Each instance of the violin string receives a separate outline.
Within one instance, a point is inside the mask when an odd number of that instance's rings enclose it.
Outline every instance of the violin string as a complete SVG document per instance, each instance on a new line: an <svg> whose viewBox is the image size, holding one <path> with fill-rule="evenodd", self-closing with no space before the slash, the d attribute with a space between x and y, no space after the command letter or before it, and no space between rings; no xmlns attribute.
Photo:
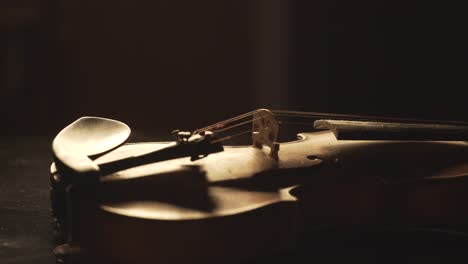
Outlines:
<svg viewBox="0 0 468 264"><path fill-rule="evenodd" d="M228 140L233 138L236 137L246 134L253 131L253 129L248 129L250 130L247 130L231 135L218 139L211 141L211 143L216 143Z"/></svg>
<svg viewBox="0 0 468 264"><path fill-rule="evenodd" d="M245 124L251 123L257 120L264 118L265 117L255 117L257 118L249 119L250 120L240 122L230 126L223 127L219 129L215 129L212 131L217 132L222 132L236 127L241 126ZM216 126L216 124L204 128L195 130L195 131L192 133L197 134L211 129L208 128L215 128ZM228 122L224 121L222 122L218 122L224 124L230 123ZM248 117L247 116L240 118L235 120L235 121ZM252 115L256 113L251 114Z"/></svg>
<svg viewBox="0 0 468 264"><path fill-rule="evenodd" d="M258 109L220 122L195 130L194 133L199 133L210 130L213 130L218 133L248 124L265 117L261 117L263 116L244 121L228 126L226 124L232 123L246 118L252 116L257 113L262 111L262 109ZM271 110L272 114L276 117L288 117L311 118L346 118L365 119L361 116L346 115L338 114L323 113L309 112L298 111L280 110ZM213 143L219 142L231 139L235 137L240 136L253 131L252 129L247 129L236 134L230 135L213 141ZM307 125L313 125L308 122L293 122L278 120L278 124Z"/></svg>
<svg viewBox="0 0 468 264"><path fill-rule="evenodd" d="M248 124L265 117L261 116L238 123L228 126L224 126L227 124L244 119L264 110L258 109L220 122L214 124L206 127L195 130L194 133L199 133L210 130L214 132L218 133ZM304 117L311 118L320 116L320 113L308 112L293 111L279 110L271 110L272 114L276 117ZM215 140L211 143L215 143L228 140L245 134L253 131L253 129L248 129L240 132L236 134L231 135ZM312 125L308 122L298 122L278 121L279 124L305 125ZM340 115L326 114L332 116L338 116ZM219 129L213 129L213 128L222 127Z"/></svg>
<svg viewBox="0 0 468 264"><path fill-rule="evenodd" d="M335 119L356 120L365 121L371 121L371 120L383 122L399 122L406 123L411 122L415 123L438 124L446 124L461 125L468 126L467 122L460 121L446 120L432 120L424 119L406 118L402 118L383 116L368 116L358 115L336 114L329 113L307 112L299 111L277 110L271 110L274 116L283 117L292 117L315 118L319 118L324 119L328 118Z"/></svg>
<svg viewBox="0 0 468 264"><path fill-rule="evenodd" d="M257 120L264 118L262 117L256 117L258 118L253 118L253 119L241 122L227 127L223 127L222 129L216 130L216 132L221 132L237 127L250 123L252 123Z"/></svg>
<svg viewBox="0 0 468 264"><path fill-rule="evenodd" d="M309 122L293 122L283 121L279 121L277 122L281 125L285 124L290 125L308 125L312 126L314 125Z"/></svg>
<svg viewBox="0 0 468 264"><path fill-rule="evenodd" d="M237 123L233 125L224 127L223 126L229 123L243 119L262 111L262 109L252 111L221 122L196 130L194 133L199 133L205 131L210 130L217 127L223 127L220 129L215 129L213 132L219 133L237 127L254 122L255 121L264 118L263 116L258 117ZM270 112L272 112L274 116L287 117L305 117L309 118L318 117L321 115L318 113L290 111L274 110ZM217 139L211 142L214 143L225 141L245 134L253 131L253 129L247 129L235 134L223 137L219 139ZM297 122L279 121L278 119L278 124L305 125L313 125L309 122Z"/></svg>
<svg viewBox="0 0 468 264"><path fill-rule="evenodd" d="M253 115L259 111L257 110L256 110L236 117L225 120L201 129L198 129L198 130L194 132L197 133L209 130L213 130L213 128L219 127L226 128L230 128L230 126L228 127L223 127L227 124L232 123L239 120L246 118ZM220 131L218 130L214 129L217 131Z"/></svg>
<svg viewBox="0 0 468 264"><path fill-rule="evenodd" d="M355 115L337 114L328 113L308 112L300 111L278 110L270 110L275 117L282 117L311 118L316 118L314 119L323 118L342 119L365 120L375 120L407 122L430 123L448 123L460 125L467 125L467 122L453 121L427 120L413 119L400 118L388 117L364 116ZM263 111L263 109L258 109L214 124L197 130L193 133L199 133L204 131L211 130L217 127L223 127L222 130L216 130L219 131L223 131L240 125L235 125L224 127L226 124L246 118L255 114L256 113ZM279 121L279 123L288 124L292 124L307 125L307 123L291 122ZM245 123L253 122L255 120L248 120L250 121L245 121ZM241 125L244 123L242 121Z"/></svg>
<svg viewBox="0 0 468 264"><path fill-rule="evenodd" d="M264 118L263 116L258 117L237 123L233 125L224 127L226 124L243 119L244 119L262 111L262 108L257 110L253 111L231 118L214 124L200 129L195 130L194 133L198 133L209 130L213 130L213 132L219 133L228 130L247 124L252 123L257 120ZM225 141L245 134L253 131L253 129L247 129L235 134L220 138L211 142L214 143ZM309 115L304 115L300 113L296 112L288 111L281 111L278 115L283 116L299 116L312 117ZM280 121L277 123L282 124L307 125L311 123L303 122L294 122ZM222 127L221 129L212 129L217 127Z"/></svg>
<svg viewBox="0 0 468 264"><path fill-rule="evenodd" d="M311 118L317 119L322 118L338 118L358 120L379 120L407 122L438 123L449 123L461 125L467 125L467 122L453 121L446 121L426 120L410 119L406 119L387 117L363 116L354 115L338 114L323 113L311 112L293 111L283 110L271 110L275 118L276 117L288 117ZM256 118L255 118L216 130L216 132L221 132L253 122L260 119L265 118L261 116ZM219 123L227 124L227 123L235 121L254 115L254 114L263 111L259 109L227 120ZM224 137L213 142L219 142L234 138L253 131L253 129L248 129L239 133ZM313 125L309 122L294 122L279 120L277 120L279 125ZM211 127L216 127L212 125Z"/></svg>
<svg viewBox="0 0 468 264"><path fill-rule="evenodd" d="M261 110L255 110L250 112L231 118L205 127L201 128L194 131L194 133L198 133L210 130L217 127L223 127L225 124L234 122L235 121L251 116L260 111Z"/></svg>
<svg viewBox="0 0 468 264"><path fill-rule="evenodd" d="M220 142L223 141L231 139L245 134L254 131L253 129L249 129L245 130L242 130L241 132L231 135L212 141L212 143ZM261 119L263 117L259 117L251 120L242 122L241 124L237 124L229 127L224 128L220 130L217 130L216 133L222 132L228 129L230 129L234 127L239 127L239 126L253 122L253 121Z"/></svg>
<svg viewBox="0 0 468 264"><path fill-rule="evenodd" d="M354 115L338 114L327 113L309 112L296 111L278 110L274 110L270 111L276 116L293 117L316 118L356 118L361 119L366 118L368 117ZM373 117L369 117L367 118L371 118Z"/></svg>
<svg viewBox="0 0 468 264"><path fill-rule="evenodd" d="M245 121L229 126L223 128L218 130L215 130L217 133L227 131L225 130L229 130L233 128L238 127L252 122L255 120L249 120Z"/></svg>
<svg viewBox="0 0 468 264"><path fill-rule="evenodd" d="M313 115L318 115L321 113L309 112L296 111L280 110L271 110L271 111L274 115L285 116L298 116L309 117ZM322 114L324 114L323 112Z"/></svg>

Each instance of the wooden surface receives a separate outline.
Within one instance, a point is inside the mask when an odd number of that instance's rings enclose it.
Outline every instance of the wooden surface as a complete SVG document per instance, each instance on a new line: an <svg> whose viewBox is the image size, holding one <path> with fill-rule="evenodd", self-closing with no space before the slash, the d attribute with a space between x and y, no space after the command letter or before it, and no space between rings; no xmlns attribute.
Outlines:
<svg viewBox="0 0 468 264"><path fill-rule="evenodd" d="M52 160L50 153L51 138L37 137L0 137L0 263L5 264L37 263L42 264L55 264L55 259L51 252L54 246L54 241L51 223L48 186L49 182L49 167ZM377 229L357 227L349 230L319 230L313 234L303 236L299 248L299 252L292 256L276 256L272 258L251 263L315 263L466 263L468 256L466 249L468 245L467 237L457 233L427 232L423 230L407 232L383 232ZM99 264L105 263L100 260ZM94 262L90 260L87 264Z"/></svg>
<svg viewBox="0 0 468 264"><path fill-rule="evenodd" d="M323 226L332 223L378 224L391 226L395 222L410 226L463 226L463 222L468 219L468 207L456 201L468 199L463 190L468 187L464 175L468 175L468 145L464 142L402 142L380 141L337 141L330 130L316 133L304 133L301 140L282 144L279 154L279 162L274 161L262 150L250 147L226 147L224 151L191 163L188 158L176 159L142 166L122 171L102 178L103 187L111 202L118 197L117 203L103 204L105 210L131 217L139 217L160 220L196 219L231 215L246 212L271 204L287 201L305 200L300 202L307 207L302 209L309 219L311 225ZM127 145L98 159L97 164L163 146L164 144L150 143ZM144 193L162 192L166 198L155 195L139 198L134 196L128 201L123 196ZM187 205L180 199L174 204L166 197L177 196L182 197L190 193ZM394 212L398 217L388 216L393 207L404 210ZM299 168L309 168L305 174L293 170ZM294 191L294 185L304 185L303 190ZM192 206L202 210L198 212L186 210ZM182 206L178 213L174 205ZM147 198L156 202L151 205ZM198 198L201 204L195 203Z"/></svg>
<svg viewBox="0 0 468 264"><path fill-rule="evenodd" d="M268 156L266 151L249 146L239 147L226 147L224 152L216 153L195 162L182 158L144 165L101 177L99 188L99 201L95 209L80 206L80 201L73 209L77 243L95 255L99 254L128 262L150 263L154 261L183 263L189 261L213 263L222 258L236 259L268 255L271 251L283 253L300 240L301 234L312 234L319 228L337 228L352 229L357 226L401 229L414 228L437 228L455 231L465 230L468 219L468 207L458 201L468 199L465 191L468 186L465 178L468 159L468 146L465 142L387 141L337 141L332 131L301 134L300 140L281 144L278 162ZM96 160L97 164L165 147L160 142L125 145ZM77 189L75 201L87 200L91 192ZM109 243L93 238L94 234L114 242ZM180 255L179 248L184 248L185 254Z"/></svg>

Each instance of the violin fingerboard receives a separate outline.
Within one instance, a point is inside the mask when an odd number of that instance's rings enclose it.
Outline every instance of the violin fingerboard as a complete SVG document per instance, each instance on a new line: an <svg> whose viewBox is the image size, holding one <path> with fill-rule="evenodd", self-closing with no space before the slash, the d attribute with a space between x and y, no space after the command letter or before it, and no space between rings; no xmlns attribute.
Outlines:
<svg viewBox="0 0 468 264"><path fill-rule="evenodd" d="M338 140L399 140L404 141L408 140L413 141L464 141L468 139L468 126L464 126L441 124L430 124L404 123L382 122L356 121L344 120L316 120L314 123L314 128L319 129L330 129Z"/></svg>

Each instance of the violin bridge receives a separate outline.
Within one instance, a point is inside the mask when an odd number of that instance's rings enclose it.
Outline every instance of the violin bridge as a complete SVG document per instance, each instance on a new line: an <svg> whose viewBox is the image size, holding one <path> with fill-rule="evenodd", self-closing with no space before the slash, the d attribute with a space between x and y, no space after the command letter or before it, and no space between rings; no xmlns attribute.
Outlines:
<svg viewBox="0 0 468 264"><path fill-rule="evenodd" d="M271 111L264 109L259 109L253 113L252 134L253 146L257 148L262 149L265 144L267 146L271 149L269 154L273 159L278 160L279 144L277 141L279 132L279 125L277 121L274 117Z"/></svg>

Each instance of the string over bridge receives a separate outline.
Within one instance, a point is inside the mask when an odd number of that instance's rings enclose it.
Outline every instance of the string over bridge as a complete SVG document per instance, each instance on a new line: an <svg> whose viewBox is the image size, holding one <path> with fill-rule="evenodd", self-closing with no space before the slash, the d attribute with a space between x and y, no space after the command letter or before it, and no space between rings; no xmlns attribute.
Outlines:
<svg viewBox="0 0 468 264"><path fill-rule="evenodd" d="M253 120L252 129L253 130L252 137L254 147L261 148L265 145L270 148L270 156L276 160L278 160L279 143L277 142L279 131L279 125L277 121L269 110L265 109L260 109L254 112L253 116Z"/></svg>
<svg viewBox="0 0 468 264"><path fill-rule="evenodd" d="M266 109L259 109L254 111L237 116L214 124L194 131L192 135L200 134L210 132L215 133L218 138L212 142L219 142L224 141L250 133L252 134L252 145L257 148L263 148L264 145L270 148L269 156L277 160L278 158L279 145L277 141L279 133L279 124L270 110Z"/></svg>

